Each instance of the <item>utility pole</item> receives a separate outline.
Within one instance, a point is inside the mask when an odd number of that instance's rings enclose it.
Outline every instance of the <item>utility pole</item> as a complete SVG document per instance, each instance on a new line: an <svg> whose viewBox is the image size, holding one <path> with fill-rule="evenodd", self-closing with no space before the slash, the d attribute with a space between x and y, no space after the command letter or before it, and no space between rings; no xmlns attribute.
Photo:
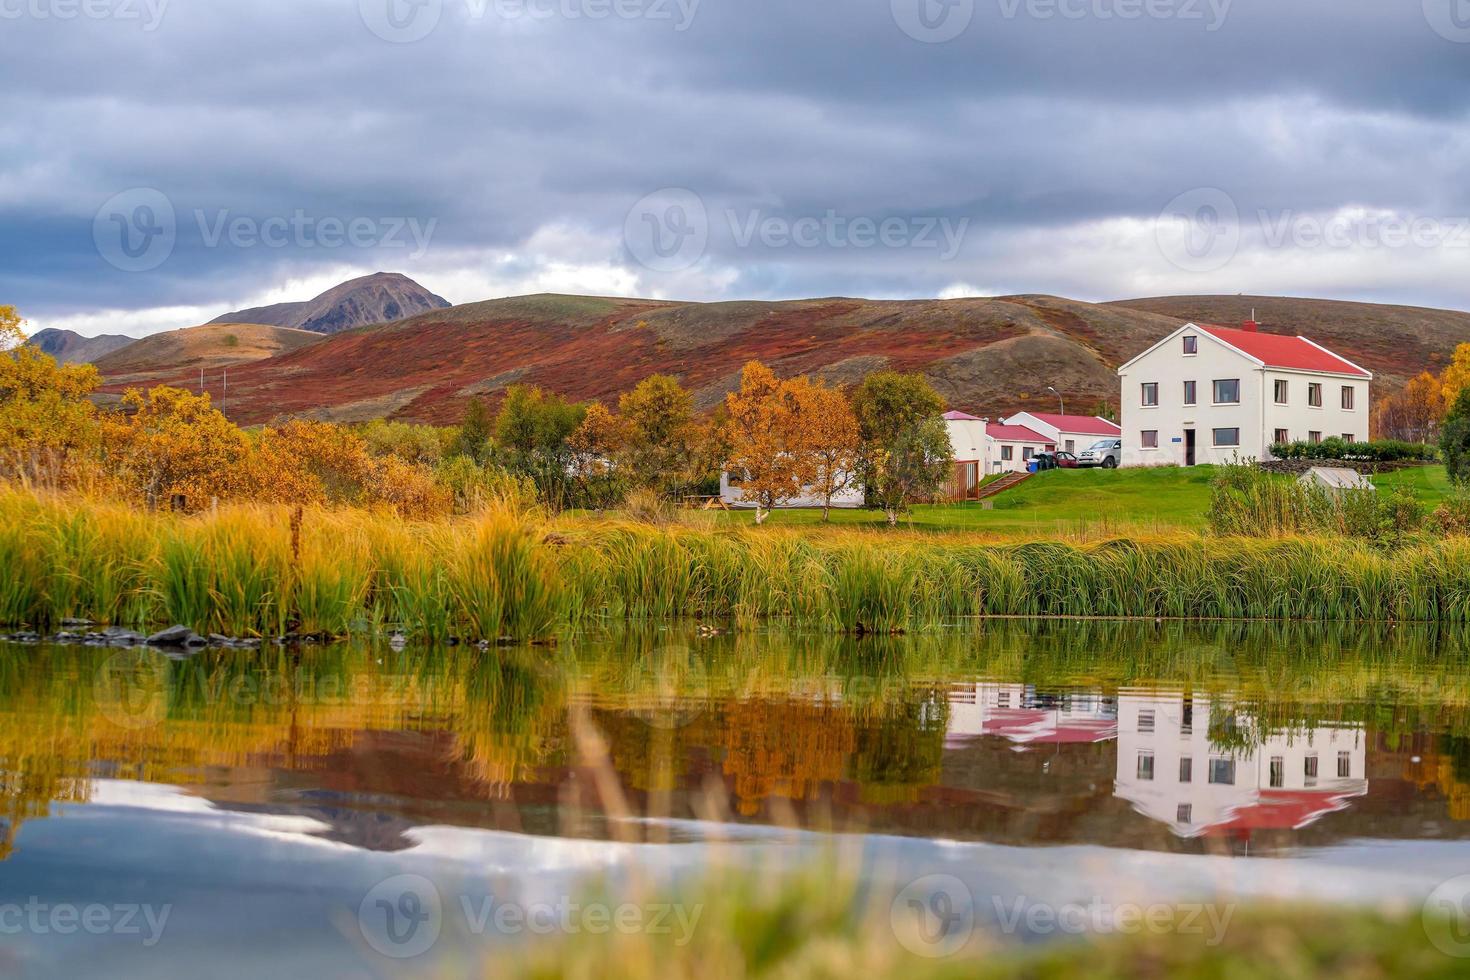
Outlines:
<svg viewBox="0 0 1470 980"><path fill-rule="evenodd" d="M1048 386L1048 390L1057 395L1059 400L1059 413L1065 416L1065 405L1063 397L1053 386Z"/></svg>

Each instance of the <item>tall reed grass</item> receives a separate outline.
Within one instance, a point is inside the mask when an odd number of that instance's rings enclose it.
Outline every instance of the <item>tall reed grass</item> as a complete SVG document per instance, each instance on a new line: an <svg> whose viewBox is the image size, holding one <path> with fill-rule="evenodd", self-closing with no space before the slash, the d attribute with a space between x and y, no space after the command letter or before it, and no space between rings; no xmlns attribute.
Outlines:
<svg viewBox="0 0 1470 980"><path fill-rule="evenodd" d="M434 640L542 639L608 622L730 617L742 623L779 619L834 631L919 629L974 616L1064 616L1470 622L1470 540L1423 541L1392 550L1348 539L1312 537L1249 538L1166 536L1088 542L1039 541L1001 544L959 534L940 536L871 530L710 528L545 515L499 507L469 518L417 524L378 512L306 510L295 528L290 508L245 505L192 516L144 513L108 503L0 491L0 622L51 628L69 617L132 626L178 623L233 635L334 634L393 628Z"/></svg>

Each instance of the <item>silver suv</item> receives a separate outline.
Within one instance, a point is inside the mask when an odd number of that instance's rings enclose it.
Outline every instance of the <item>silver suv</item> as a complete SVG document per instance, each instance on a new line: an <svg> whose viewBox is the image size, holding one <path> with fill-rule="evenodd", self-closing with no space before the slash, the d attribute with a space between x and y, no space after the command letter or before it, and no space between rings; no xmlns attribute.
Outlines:
<svg viewBox="0 0 1470 980"><path fill-rule="evenodd" d="M1078 467L1094 467L1099 466L1110 469L1118 467L1121 457L1122 443L1120 439L1106 439L1095 442L1092 446L1078 454Z"/></svg>

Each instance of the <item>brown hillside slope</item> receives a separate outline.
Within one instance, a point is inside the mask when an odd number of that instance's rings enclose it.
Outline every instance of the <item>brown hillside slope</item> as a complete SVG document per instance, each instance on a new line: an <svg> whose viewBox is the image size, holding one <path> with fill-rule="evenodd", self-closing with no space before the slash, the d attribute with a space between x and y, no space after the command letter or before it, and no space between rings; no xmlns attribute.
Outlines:
<svg viewBox="0 0 1470 980"><path fill-rule="evenodd" d="M198 326L154 334L140 339L97 360L94 364L110 385L154 384L160 374L197 383L200 368L210 373L220 369L263 360L319 342L323 335L300 330L257 324L223 324Z"/></svg>
<svg viewBox="0 0 1470 980"><path fill-rule="evenodd" d="M953 407L988 416L1028 409L1055 410L1054 385L1066 399L1068 411L1086 411L1118 399L1116 366L1175 328L1180 318L1122 304L1090 304L1047 296L901 301L830 298L783 302L679 303L637 299L536 295L462 305L391 323L345 331L308 347L230 370L230 415L245 424L298 415L349 421L386 417L443 423L456 421L472 395L495 402L511 383L534 383L576 399L612 400L652 372L672 373L695 392L700 407L712 407L736 384L743 363L759 358L784 375L812 373L846 384L882 367L925 373ZM1390 377L1390 384L1449 354L1458 339L1470 339L1470 315L1454 314L1428 328L1418 346L1401 355L1352 318L1341 332L1326 315L1306 333ZM188 373L164 366L153 381L188 384ZM1393 320L1378 320L1376 329L1392 336L1398 328ZM1269 309L1260 309L1268 329L1278 329ZM1239 317L1221 315L1203 318L1233 322Z"/></svg>
<svg viewBox="0 0 1470 980"><path fill-rule="evenodd" d="M1470 313L1423 308L1325 300L1241 295L1237 296L1183 296L1122 300L1109 306L1160 314L1184 321L1234 325L1249 319L1253 310L1267 332L1306 336L1375 372L1375 394L1400 388L1409 378L1426 369L1437 372L1446 364L1458 343L1470 342Z"/></svg>

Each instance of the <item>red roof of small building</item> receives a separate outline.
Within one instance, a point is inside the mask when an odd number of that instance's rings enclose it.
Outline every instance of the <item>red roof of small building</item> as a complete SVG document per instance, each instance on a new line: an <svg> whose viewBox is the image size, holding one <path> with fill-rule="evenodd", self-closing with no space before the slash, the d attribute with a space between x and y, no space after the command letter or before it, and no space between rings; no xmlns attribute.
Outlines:
<svg viewBox="0 0 1470 980"><path fill-rule="evenodd" d="M1029 412L1033 417L1064 432L1103 435L1120 435L1122 431L1120 426L1105 419L1094 417Z"/></svg>
<svg viewBox="0 0 1470 980"><path fill-rule="evenodd" d="M1003 441L1040 443L1050 445L1054 441L1025 426L991 423L986 426L987 435L992 438Z"/></svg>
<svg viewBox="0 0 1470 980"><path fill-rule="evenodd" d="M1271 367L1347 375L1366 378L1370 376L1368 372L1303 338L1209 325L1204 325L1201 330Z"/></svg>
<svg viewBox="0 0 1470 980"><path fill-rule="evenodd" d="M979 421L979 418L959 411L950 411L943 414L943 419L949 421Z"/></svg>

